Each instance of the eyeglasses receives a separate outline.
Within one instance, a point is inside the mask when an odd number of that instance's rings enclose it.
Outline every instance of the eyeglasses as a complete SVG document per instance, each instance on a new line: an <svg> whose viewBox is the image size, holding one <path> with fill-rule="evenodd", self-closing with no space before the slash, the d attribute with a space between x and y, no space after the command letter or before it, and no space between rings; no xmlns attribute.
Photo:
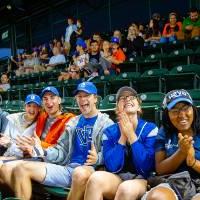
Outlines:
<svg viewBox="0 0 200 200"><path fill-rule="evenodd" d="M189 110L189 108L193 107L190 105L185 105L179 108L174 108L170 110L169 109L169 113L175 116L177 116L182 110L182 112L186 112L186 114Z"/></svg>
<svg viewBox="0 0 200 200"><path fill-rule="evenodd" d="M122 101L131 100L131 101L137 98L136 96L120 96L119 99L119 101Z"/></svg>

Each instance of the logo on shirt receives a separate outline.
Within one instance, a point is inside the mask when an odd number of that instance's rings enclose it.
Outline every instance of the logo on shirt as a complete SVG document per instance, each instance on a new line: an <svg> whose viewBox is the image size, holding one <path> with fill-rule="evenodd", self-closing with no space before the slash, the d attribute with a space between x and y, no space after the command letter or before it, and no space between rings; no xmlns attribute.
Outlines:
<svg viewBox="0 0 200 200"><path fill-rule="evenodd" d="M87 146L89 141L92 141L92 137L93 127L91 126L85 126L82 128L77 128L76 131L78 137L80 142L80 145Z"/></svg>

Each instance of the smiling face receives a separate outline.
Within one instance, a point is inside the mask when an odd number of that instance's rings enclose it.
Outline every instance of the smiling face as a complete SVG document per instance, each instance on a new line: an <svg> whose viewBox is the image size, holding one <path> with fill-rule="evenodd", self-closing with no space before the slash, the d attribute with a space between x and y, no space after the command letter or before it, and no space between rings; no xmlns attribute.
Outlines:
<svg viewBox="0 0 200 200"><path fill-rule="evenodd" d="M123 111L127 113L128 114L139 114L137 113L142 111L141 110L140 104L137 97L130 92L128 91L124 91L126 92L123 92L119 98L117 105L117 108L119 111Z"/></svg>
<svg viewBox="0 0 200 200"><path fill-rule="evenodd" d="M56 117L60 112L60 110L61 98L58 96L57 96L50 92L46 92L43 96L42 101L43 101L43 105L45 110L48 114L48 115L52 117Z"/></svg>
<svg viewBox="0 0 200 200"><path fill-rule="evenodd" d="M97 100L97 96L93 94L89 94L85 92L81 91L79 91L75 97L80 110L82 114L86 117L92 117L96 115L98 111L97 110L96 106Z"/></svg>
<svg viewBox="0 0 200 200"><path fill-rule="evenodd" d="M25 109L26 115L25 113L27 120L32 121L34 121L36 118L40 110L40 106L39 106L35 103L31 102L33 103L29 103L25 105Z"/></svg>
<svg viewBox="0 0 200 200"><path fill-rule="evenodd" d="M188 131L192 129L192 125L194 118L194 112L192 106L186 103L179 102L181 103L177 103L172 109L168 111L170 120L173 125L179 132Z"/></svg>

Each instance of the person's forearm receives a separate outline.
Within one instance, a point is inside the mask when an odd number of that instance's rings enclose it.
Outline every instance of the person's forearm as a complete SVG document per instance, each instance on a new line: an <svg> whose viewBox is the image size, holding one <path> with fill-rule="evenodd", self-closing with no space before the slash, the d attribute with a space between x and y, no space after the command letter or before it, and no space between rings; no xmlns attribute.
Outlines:
<svg viewBox="0 0 200 200"><path fill-rule="evenodd" d="M186 154L185 156L180 150L177 150L176 153L162 161L158 164L156 166L156 170L159 175L168 174L172 173L178 169L178 168L183 162L186 158Z"/></svg>

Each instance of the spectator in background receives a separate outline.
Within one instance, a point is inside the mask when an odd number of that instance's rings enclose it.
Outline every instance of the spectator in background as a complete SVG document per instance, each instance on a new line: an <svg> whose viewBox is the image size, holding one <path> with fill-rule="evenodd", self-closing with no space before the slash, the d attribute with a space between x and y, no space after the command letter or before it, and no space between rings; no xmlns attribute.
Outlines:
<svg viewBox="0 0 200 200"><path fill-rule="evenodd" d="M41 64L47 64L49 61L49 56L47 47L44 45L43 45L41 49L39 54L39 58L41 62Z"/></svg>
<svg viewBox="0 0 200 200"><path fill-rule="evenodd" d="M98 43L100 50L102 47L102 39L100 33L97 32L93 34L91 39L91 40L88 41L89 43L88 44L88 48L90 44L90 42L92 40L96 40Z"/></svg>
<svg viewBox="0 0 200 200"><path fill-rule="evenodd" d="M123 47L124 43L122 36L122 34L120 30L116 30L113 32L113 36L111 37L115 37L119 39L119 43L120 47Z"/></svg>
<svg viewBox="0 0 200 200"><path fill-rule="evenodd" d="M75 24L74 23L74 19L71 17L70 16L67 20L68 25L66 29L65 36L65 45L64 43L65 47L64 46L65 50L65 54L68 55L69 55L71 45L70 42L71 36L73 32L77 30L77 28Z"/></svg>
<svg viewBox="0 0 200 200"><path fill-rule="evenodd" d="M68 69L64 72L61 72L60 76L58 77L58 81L66 80L70 79L75 80L80 80L81 78L81 72L79 67L74 65L70 65Z"/></svg>
<svg viewBox="0 0 200 200"><path fill-rule="evenodd" d="M185 18L183 22L183 31L185 35L185 39L190 39L196 36L200 36L200 18L198 9L194 8L192 8L189 13L189 17Z"/></svg>
<svg viewBox="0 0 200 200"><path fill-rule="evenodd" d="M160 33L162 33L164 25L163 21L165 20L163 19L161 19L161 15L158 13L154 13L153 12L152 19L157 21L158 23L158 25Z"/></svg>
<svg viewBox="0 0 200 200"><path fill-rule="evenodd" d="M146 31L146 37L145 42L149 42L149 44L159 43L160 42L161 34L159 25L159 21L158 20L153 18L153 19L150 20L148 27Z"/></svg>
<svg viewBox="0 0 200 200"><path fill-rule="evenodd" d="M180 40L184 39L184 36L182 30L182 23L178 21L177 20L177 14L173 12L169 14L169 23L166 23L163 30L162 37L160 41L162 43L171 42L177 40L177 39Z"/></svg>
<svg viewBox="0 0 200 200"><path fill-rule="evenodd" d="M12 61L11 66L11 70L20 70L18 69L22 68L23 64L23 61L24 59L22 54L17 54L16 60L15 58L12 57L14 56L11 56L11 63Z"/></svg>
<svg viewBox="0 0 200 200"><path fill-rule="evenodd" d="M10 87L9 79L7 74L2 74L1 77L0 92L2 92L3 90L3 92L8 90Z"/></svg>
<svg viewBox="0 0 200 200"><path fill-rule="evenodd" d="M111 64L110 60L112 59L112 52L110 46L110 42L106 40L104 40L102 45L102 49L100 53L101 54L100 61L102 68L101 72L100 70L100 75L109 75L110 73L109 69L111 68Z"/></svg>
<svg viewBox="0 0 200 200"><path fill-rule="evenodd" d="M76 49L76 42L78 38L83 38L81 39L85 38L83 36L83 27L82 23L80 19L77 19L76 25L76 29L72 34L70 40L71 47L70 52L73 53Z"/></svg>
<svg viewBox="0 0 200 200"><path fill-rule="evenodd" d="M119 42L119 38L115 37L112 37L111 40L111 57L109 56L105 59L106 63L104 61L104 63L102 62L101 64L104 70L104 74L108 75L111 74L115 74L120 72L120 70L117 66L125 61L126 57L124 53L120 47ZM107 62L108 60L108 64Z"/></svg>
<svg viewBox="0 0 200 200"><path fill-rule="evenodd" d="M55 47L54 46L53 51L54 56L51 57L49 61L49 64L46 65L46 70L49 71L54 69L57 65L64 64L66 63L66 60L64 55L60 53L59 49L57 48L59 47Z"/></svg>
<svg viewBox="0 0 200 200"><path fill-rule="evenodd" d="M87 65L86 66L91 72L93 77L94 76L98 76L99 72L101 69L102 68L100 62L100 58L101 56L98 42L95 40L91 40L90 44L89 55L89 61Z"/></svg>
<svg viewBox="0 0 200 200"><path fill-rule="evenodd" d="M137 28L131 25L132 26L129 26L128 30L128 34L126 40L124 42L124 47L123 49L129 59L131 57L137 57L135 56L141 55L141 50L143 49L144 45L144 39L140 36L137 34L139 33Z"/></svg>
<svg viewBox="0 0 200 200"><path fill-rule="evenodd" d="M89 60L89 56L87 52L86 53L87 46L84 40L80 39L78 39L76 43L76 51L73 57L74 64L79 67L80 70L83 70L85 67L87 63L88 65Z"/></svg>

